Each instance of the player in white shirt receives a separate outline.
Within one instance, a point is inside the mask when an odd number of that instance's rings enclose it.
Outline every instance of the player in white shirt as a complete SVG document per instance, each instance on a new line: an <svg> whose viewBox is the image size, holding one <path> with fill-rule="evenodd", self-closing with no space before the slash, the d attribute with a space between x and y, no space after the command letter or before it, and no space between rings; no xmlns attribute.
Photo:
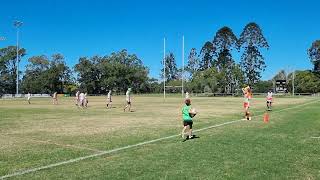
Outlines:
<svg viewBox="0 0 320 180"><path fill-rule="evenodd" d="M124 109L124 113L125 111L129 106L129 113L131 110L131 97L130 92L131 94L131 88L128 88L127 92L126 93L126 105Z"/></svg>
<svg viewBox="0 0 320 180"><path fill-rule="evenodd" d="M112 99L111 94L112 96L112 90L109 90L108 94L107 95L107 108L109 108L109 104L111 109L112 103Z"/></svg>
<svg viewBox="0 0 320 180"><path fill-rule="evenodd" d="M79 106L79 97L80 91L77 91L75 97L76 95L75 100L75 105L78 106Z"/></svg>
<svg viewBox="0 0 320 180"><path fill-rule="evenodd" d="M84 96L84 107L87 107L88 105L87 93L85 93Z"/></svg>
<svg viewBox="0 0 320 180"><path fill-rule="evenodd" d="M31 96L30 92L28 92L27 97L28 104L31 104L30 99L31 101Z"/></svg>
<svg viewBox="0 0 320 180"><path fill-rule="evenodd" d="M57 105L58 103L58 101L57 92L54 92L54 94L52 96L53 105Z"/></svg>
<svg viewBox="0 0 320 180"><path fill-rule="evenodd" d="M85 94L84 93L80 93L79 96L79 106L84 107L85 103L84 105L85 98Z"/></svg>
<svg viewBox="0 0 320 180"><path fill-rule="evenodd" d="M185 95L185 99L189 99L190 97L188 92L186 92Z"/></svg>
<svg viewBox="0 0 320 180"><path fill-rule="evenodd" d="M271 88L267 94L266 101L267 99L267 108L270 112L272 106L272 102L273 96L272 98L273 94Z"/></svg>

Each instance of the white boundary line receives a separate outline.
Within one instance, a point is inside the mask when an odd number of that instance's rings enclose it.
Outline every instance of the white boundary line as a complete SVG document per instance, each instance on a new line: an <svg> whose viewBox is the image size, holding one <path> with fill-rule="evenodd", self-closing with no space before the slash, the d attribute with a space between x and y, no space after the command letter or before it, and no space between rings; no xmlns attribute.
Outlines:
<svg viewBox="0 0 320 180"><path fill-rule="evenodd" d="M76 162L84 160L91 158L102 156L108 154L127 149L152 143L164 140L169 139L180 136L180 134L176 135L173 135L148 141L143 142L114 149L106 151L103 151L99 153L94 154L76 158L48 165L35 168L28 169L15 172L11 174L8 174L4 176L1 176L0 179L4 179L8 178L22 175L43 170L48 169L59 166ZM243 121L247 121L245 120L239 119L241 120L236 120L227 122L220 124L214 125L196 130L193 132L198 132L222 126L239 122ZM279 110L280 111L273 111L273 113L276 113L303 106L317 102L319 102L320 100L317 100L313 101L287 108ZM260 114L253 117L258 117L263 115L264 114Z"/></svg>
<svg viewBox="0 0 320 180"><path fill-rule="evenodd" d="M320 139L320 137L310 137L313 139Z"/></svg>

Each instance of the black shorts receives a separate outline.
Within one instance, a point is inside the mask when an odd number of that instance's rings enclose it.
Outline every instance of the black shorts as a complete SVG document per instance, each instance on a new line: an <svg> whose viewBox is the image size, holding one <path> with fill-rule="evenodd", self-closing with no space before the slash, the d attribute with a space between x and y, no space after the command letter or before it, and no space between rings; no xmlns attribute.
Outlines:
<svg viewBox="0 0 320 180"><path fill-rule="evenodd" d="M191 130L192 128L193 122L191 121L183 121L183 125L186 126L190 125L189 126Z"/></svg>
<svg viewBox="0 0 320 180"><path fill-rule="evenodd" d="M127 101L127 104L130 105L131 105L131 101Z"/></svg>

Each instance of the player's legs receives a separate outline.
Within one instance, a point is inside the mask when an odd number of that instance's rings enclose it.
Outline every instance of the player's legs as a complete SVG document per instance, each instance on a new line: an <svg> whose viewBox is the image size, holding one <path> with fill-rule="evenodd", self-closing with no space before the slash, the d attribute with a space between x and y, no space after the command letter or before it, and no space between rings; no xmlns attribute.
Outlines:
<svg viewBox="0 0 320 180"><path fill-rule="evenodd" d="M185 138L185 133L187 128L188 127L184 125L184 126L181 133L182 138Z"/></svg>
<svg viewBox="0 0 320 180"><path fill-rule="evenodd" d="M247 120L251 120L249 109L249 107L246 107L245 110L245 117Z"/></svg>
<svg viewBox="0 0 320 180"><path fill-rule="evenodd" d="M124 111L125 113L125 111L129 106L129 112L131 109L131 102L127 101L127 105L125 106Z"/></svg>
<svg viewBox="0 0 320 180"><path fill-rule="evenodd" d="M112 103L111 99L107 99L107 108L111 107L110 108L112 107Z"/></svg>
<svg viewBox="0 0 320 180"><path fill-rule="evenodd" d="M124 109L124 113L125 111L128 107L130 105L127 104Z"/></svg>
<svg viewBox="0 0 320 180"><path fill-rule="evenodd" d="M75 100L75 105L78 106L79 104L79 98L76 97Z"/></svg>
<svg viewBox="0 0 320 180"><path fill-rule="evenodd" d="M85 99L85 106L87 109L88 105L88 101L89 100Z"/></svg>

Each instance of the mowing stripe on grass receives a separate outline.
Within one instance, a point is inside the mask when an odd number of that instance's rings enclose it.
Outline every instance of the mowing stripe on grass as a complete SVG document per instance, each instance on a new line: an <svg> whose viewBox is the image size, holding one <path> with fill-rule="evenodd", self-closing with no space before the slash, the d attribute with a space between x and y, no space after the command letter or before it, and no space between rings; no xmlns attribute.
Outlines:
<svg viewBox="0 0 320 180"><path fill-rule="evenodd" d="M64 161L48 165L30 169L18 171L11 174L10 174L0 177L0 179L4 179L8 178L22 175L47 169L67 164L73 163L92 158L97 157L116 152L127 149L144 145L160 141L169 139L180 136L180 134L176 135L173 135L148 141L143 142L132 145L130 145L106 151L102 151L102 152L90 155ZM220 124L210 126L196 130L193 132L197 132L206 130L218 127L243 121L247 121L246 120L240 119L241 120L236 120L227 122ZM282 109L277 111L273 111L273 113L276 113L292 109L310 104L315 103L320 101L320 100L317 100L313 101L302 104L287 108ZM264 114L260 114L260 115L253 116L255 117L262 116Z"/></svg>
<svg viewBox="0 0 320 180"><path fill-rule="evenodd" d="M30 138L15 137L11 136L9 137L11 137L19 139L26 141L42 144L46 144L58 146L66 148L74 149L78 149L92 151L98 153L103 152L105 151L100 150L87 147L79 146L68 144L63 144L54 142L50 140L38 140ZM8 136L8 134L0 134L0 136Z"/></svg>

